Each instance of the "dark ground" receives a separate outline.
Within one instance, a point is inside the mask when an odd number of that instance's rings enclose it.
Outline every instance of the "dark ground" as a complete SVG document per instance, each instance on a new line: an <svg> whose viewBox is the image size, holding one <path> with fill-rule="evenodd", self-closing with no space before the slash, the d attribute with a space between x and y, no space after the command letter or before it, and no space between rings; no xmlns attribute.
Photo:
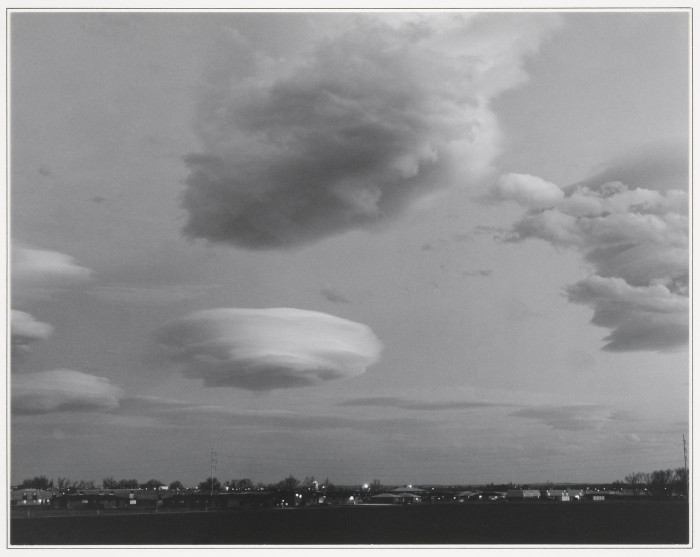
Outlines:
<svg viewBox="0 0 700 557"><path fill-rule="evenodd" d="M462 545L543 544L586 545L672 545L689 543L689 509L687 501L529 503L499 502L452 504L420 504L405 506L348 506L317 508L239 510L215 512L136 514L129 513L97 516L66 516L11 518L11 545L189 545L202 544L225 545L429 545L452 544Z"/></svg>

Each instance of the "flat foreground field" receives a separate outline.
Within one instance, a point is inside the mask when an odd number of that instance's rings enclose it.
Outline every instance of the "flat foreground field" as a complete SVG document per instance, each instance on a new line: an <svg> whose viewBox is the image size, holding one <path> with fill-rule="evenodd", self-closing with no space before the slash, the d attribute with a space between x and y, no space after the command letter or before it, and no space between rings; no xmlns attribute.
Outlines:
<svg viewBox="0 0 700 557"><path fill-rule="evenodd" d="M203 544L226 545L342 545L467 544L490 545L515 544L614 545L684 545L689 543L689 510L687 502L667 501L663 502L605 502L419 504L407 506L350 506L317 508L239 510L219 512L205 512L36 517L11 519L11 545L188 545Z"/></svg>

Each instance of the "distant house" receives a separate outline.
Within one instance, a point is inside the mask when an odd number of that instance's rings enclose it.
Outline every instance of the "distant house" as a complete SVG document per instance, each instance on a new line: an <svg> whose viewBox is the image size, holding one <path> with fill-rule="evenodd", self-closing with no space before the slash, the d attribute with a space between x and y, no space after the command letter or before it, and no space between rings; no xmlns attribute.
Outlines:
<svg viewBox="0 0 700 557"><path fill-rule="evenodd" d="M541 494L539 490L533 489L512 489L507 491L506 495L506 499L510 501L531 501L540 499Z"/></svg>
<svg viewBox="0 0 700 557"><path fill-rule="evenodd" d="M556 501L571 501L571 496L566 489L549 489L551 490L546 490L545 495L546 499Z"/></svg>
<svg viewBox="0 0 700 557"><path fill-rule="evenodd" d="M398 504L399 502L400 496L397 494L385 492L380 494L374 495L371 498L371 502L377 504Z"/></svg>
<svg viewBox="0 0 700 557"><path fill-rule="evenodd" d="M474 495L478 495L478 493L473 491L463 491L453 496L455 500L457 500L461 502L471 499Z"/></svg>

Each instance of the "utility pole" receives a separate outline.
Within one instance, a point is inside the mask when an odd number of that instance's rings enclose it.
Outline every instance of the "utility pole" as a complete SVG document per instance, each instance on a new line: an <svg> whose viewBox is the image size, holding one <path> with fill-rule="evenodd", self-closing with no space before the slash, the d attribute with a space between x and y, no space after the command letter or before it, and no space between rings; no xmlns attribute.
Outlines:
<svg viewBox="0 0 700 557"><path fill-rule="evenodd" d="M688 456L685 436L683 433L683 440L684 462L684 466L685 480L686 497L689 496L689 486L688 463Z"/></svg>
<svg viewBox="0 0 700 557"><path fill-rule="evenodd" d="M216 469L217 458L217 454L212 448L211 452L210 471L210 495L213 496L214 482L214 478L213 474Z"/></svg>

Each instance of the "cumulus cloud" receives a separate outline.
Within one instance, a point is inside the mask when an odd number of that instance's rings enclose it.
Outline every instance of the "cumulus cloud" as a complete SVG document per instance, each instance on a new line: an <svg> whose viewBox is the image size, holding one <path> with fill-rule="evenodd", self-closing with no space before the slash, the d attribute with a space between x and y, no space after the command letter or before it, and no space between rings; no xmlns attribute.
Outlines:
<svg viewBox="0 0 700 557"><path fill-rule="evenodd" d="M202 379L205 385L210 387L223 386L259 391L317 385L326 381L357 376L366 372L367 368L378 360L382 345L368 326L322 313L289 308L253 309L222 308L197 312L168 324L156 333L156 341L162 356L179 368L185 376Z"/></svg>
<svg viewBox="0 0 700 557"><path fill-rule="evenodd" d="M611 351L659 351L674 350L688 343L689 237L688 202L687 190L667 188L668 180L659 179L662 185L659 189L636 187L617 181L599 183L600 178L593 178L566 190L566 194L555 207L529 211L514 225L508 240L517 242L532 238L542 239L556 246L578 250L593 270L592 275L564 289L570 301L591 306L594 312L593 323L612 330L603 349ZM626 173L610 171L601 172L600 177L622 176Z"/></svg>
<svg viewBox="0 0 700 557"><path fill-rule="evenodd" d="M11 275L13 299L20 302L36 299L42 299L57 291L84 284L90 280L92 273L90 269L78 265L72 257L56 251L39 249L18 245L13 245L11 251Z"/></svg>
<svg viewBox="0 0 700 557"><path fill-rule="evenodd" d="M202 105L197 126L203 149L184 158L189 170L183 204L189 218L183 232L189 237L254 249L282 249L309 243L327 236L372 225L398 214L417 197L448 183L468 183L486 176L499 149L500 133L490 102L498 94L523 82L527 77L522 65L524 57L536 51L544 35L557 25L558 18L521 14L499 15L497 25L490 15L428 14L406 17L347 15L343 25L320 25L323 35L309 37L304 49L291 49L281 59L266 56L239 33L228 47L233 55L229 70L219 70Z"/></svg>
<svg viewBox="0 0 700 557"><path fill-rule="evenodd" d="M102 412L116 409L123 394L121 389L111 383L108 379L68 369L50 370L13 376L11 394L12 413L26 415L48 414L59 412Z"/></svg>
<svg viewBox="0 0 700 557"><path fill-rule="evenodd" d="M555 429L562 430L585 430L600 429L607 423L618 420L622 417L616 412L604 406L592 404L577 404L573 405L553 406L543 406L526 408L515 411L509 416L535 419Z"/></svg>
<svg viewBox="0 0 700 557"><path fill-rule="evenodd" d="M510 200L514 201L522 206L533 209L542 209L555 206L564 198L564 192L556 185L541 178L527 174L510 173L500 176L491 193L494 198L499 201Z"/></svg>
<svg viewBox="0 0 700 557"><path fill-rule="evenodd" d="M53 327L46 323L36 320L31 314L17 310L11 310L11 354L14 361L20 359L29 352L31 343L47 339L53 333Z"/></svg>

